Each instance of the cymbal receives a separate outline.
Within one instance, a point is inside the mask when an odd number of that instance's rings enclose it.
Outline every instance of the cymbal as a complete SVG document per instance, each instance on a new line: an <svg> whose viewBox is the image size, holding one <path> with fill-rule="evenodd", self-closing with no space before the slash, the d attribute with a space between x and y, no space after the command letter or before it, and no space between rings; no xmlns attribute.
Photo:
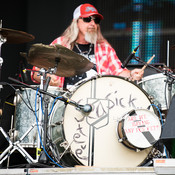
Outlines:
<svg viewBox="0 0 175 175"><path fill-rule="evenodd" d="M12 44L19 44L29 42L35 39L36 38L32 35L22 31L19 31L11 29L4 28L0 28L0 35L7 39L7 41L5 42Z"/></svg>
<svg viewBox="0 0 175 175"><path fill-rule="evenodd" d="M33 44L29 51L27 58L28 63L29 63L40 68L44 68L47 69L56 67L57 69L56 73L55 74L62 77L71 77L75 75L79 75L91 69L91 68L95 65L86 58L78 54L63 46L58 44L54 45L34 44ZM59 64L57 65L56 66L56 61Z"/></svg>

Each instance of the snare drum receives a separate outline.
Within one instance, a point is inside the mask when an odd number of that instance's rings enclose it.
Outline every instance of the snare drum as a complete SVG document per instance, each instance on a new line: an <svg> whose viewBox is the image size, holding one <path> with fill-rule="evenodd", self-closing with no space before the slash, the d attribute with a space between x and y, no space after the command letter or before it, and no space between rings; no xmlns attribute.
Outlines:
<svg viewBox="0 0 175 175"><path fill-rule="evenodd" d="M141 79L143 80L138 83L149 95L151 95L153 97L153 101L155 105L156 105L161 108L159 109L166 110L167 110L168 107L167 106L168 101L170 100L168 94L168 84L166 83L167 77L161 73L157 73L159 74L155 74L147 76ZM172 95L174 95L175 93L175 86L173 83L172 90Z"/></svg>
<svg viewBox="0 0 175 175"><path fill-rule="evenodd" d="M25 147L29 147L33 148L37 146L37 139L38 133L36 124L35 109L35 100L37 101L37 110L39 107L39 103L40 99L38 96L36 100L36 91L32 89L28 88L23 88L16 96L16 105L15 112L14 125L15 131L16 137L15 135L15 140L19 140L32 126L32 125L36 125L31 130L27 136L20 142L21 146ZM59 94L64 93L57 87L49 86L47 92L58 96ZM49 98L48 113L49 113L52 107L54 99L51 97L47 97ZM44 105L44 99L43 101L43 107ZM30 107L31 109L28 108Z"/></svg>
<svg viewBox="0 0 175 175"><path fill-rule="evenodd" d="M92 104L92 111L89 113L84 113L80 111L73 106L69 105L65 106L63 102L58 101L55 105L49 121L49 128L48 130L52 140L55 144L61 156L61 161L71 166L79 164L88 166L111 167L135 167L141 164L147 157L152 148L146 148L140 152L136 152L123 146L118 140L116 133L116 125L119 118L120 118L129 111L135 109L147 109L150 105L150 109L154 114L154 109L146 92L137 85L121 77L115 76L102 76L100 77L96 77L83 81L77 85L70 89L70 93L64 94L68 97L80 104Z"/></svg>
<svg viewBox="0 0 175 175"><path fill-rule="evenodd" d="M117 125L117 135L119 139L120 143L121 142L127 147L136 151L139 151L152 146L159 140L161 133L161 125L158 117L152 112L146 109L137 109L129 112L120 119Z"/></svg>

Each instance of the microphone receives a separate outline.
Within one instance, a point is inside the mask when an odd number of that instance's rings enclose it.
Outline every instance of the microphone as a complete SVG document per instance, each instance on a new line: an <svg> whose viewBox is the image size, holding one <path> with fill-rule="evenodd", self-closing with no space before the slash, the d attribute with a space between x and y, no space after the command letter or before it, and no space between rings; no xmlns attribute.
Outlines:
<svg viewBox="0 0 175 175"><path fill-rule="evenodd" d="M86 104L84 105L79 105L78 107L82 112L87 113L91 112L92 110L92 106L90 104Z"/></svg>
<svg viewBox="0 0 175 175"><path fill-rule="evenodd" d="M81 111L85 113L88 113L92 111L92 106L90 104L80 105L74 101L68 101L68 104L70 104L76 107L76 109ZM65 101L66 100L67 102L67 99L62 100Z"/></svg>
<svg viewBox="0 0 175 175"><path fill-rule="evenodd" d="M140 46L137 46L126 59L123 63L121 67L124 68L126 67L128 63L134 56L136 52L139 47Z"/></svg>

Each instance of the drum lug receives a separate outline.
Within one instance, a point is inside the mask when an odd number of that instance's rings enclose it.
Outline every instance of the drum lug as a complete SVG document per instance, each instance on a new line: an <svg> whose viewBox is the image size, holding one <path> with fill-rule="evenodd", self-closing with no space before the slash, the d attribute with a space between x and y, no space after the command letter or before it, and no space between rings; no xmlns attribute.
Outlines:
<svg viewBox="0 0 175 175"><path fill-rule="evenodd" d="M120 143L127 140L127 138L125 137L121 137L123 138L119 138L118 140Z"/></svg>
<svg viewBox="0 0 175 175"><path fill-rule="evenodd" d="M136 147L135 152L140 152L141 150L137 148Z"/></svg>
<svg viewBox="0 0 175 175"><path fill-rule="evenodd" d="M148 96L148 97L153 104L154 101L154 97L151 95Z"/></svg>
<svg viewBox="0 0 175 175"><path fill-rule="evenodd" d="M120 143L123 142L123 139L118 139L118 140Z"/></svg>
<svg viewBox="0 0 175 175"><path fill-rule="evenodd" d="M63 123L63 121L59 121L53 124L51 125L53 126L62 125Z"/></svg>
<svg viewBox="0 0 175 175"><path fill-rule="evenodd" d="M62 148L66 149L68 145L68 143L69 142L65 141L61 143L60 142L60 147L64 147Z"/></svg>

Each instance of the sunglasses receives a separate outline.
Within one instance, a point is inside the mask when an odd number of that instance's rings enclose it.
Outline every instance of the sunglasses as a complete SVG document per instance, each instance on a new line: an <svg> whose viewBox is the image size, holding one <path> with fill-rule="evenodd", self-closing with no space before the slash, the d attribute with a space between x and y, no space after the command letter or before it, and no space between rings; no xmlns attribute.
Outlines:
<svg viewBox="0 0 175 175"><path fill-rule="evenodd" d="M99 17L90 16L85 18L80 17L81 20L82 18L84 22L88 23L92 21L93 19L95 23L95 24L99 24L101 20Z"/></svg>

